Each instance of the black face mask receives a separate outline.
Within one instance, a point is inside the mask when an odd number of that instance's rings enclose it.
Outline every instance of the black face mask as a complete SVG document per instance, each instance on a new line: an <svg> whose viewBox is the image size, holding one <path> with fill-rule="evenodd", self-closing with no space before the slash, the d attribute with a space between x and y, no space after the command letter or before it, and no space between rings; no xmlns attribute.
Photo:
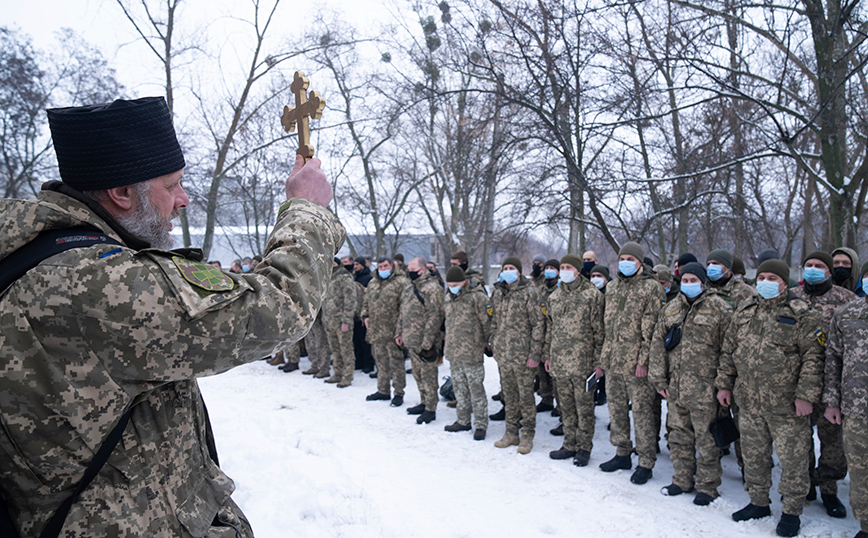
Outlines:
<svg viewBox="0 0 868 538"><path fill-rule="evenodd" d="M596 264L595 262L591 261L586 261L584 262L583 263L583 268L584 272L590 274L590 272Z"/></svg>
<svg viewBox="0 0 868 538"><path fill-rule="evenodd" d="M420 272L418 271L408 271L408 273L407 273L411 281L413 281L417 279L420 275Z"/></svg>
<svg viewBox="0 0 868 538"><path fill-rule="evenodd" d="M464 272L465 270L465 273L468 269L468 265L467 263L458 264L460 265L458 266L461 267Z"/></svg>
<svg viewBox="0 0 868 538"><path fill-rule="evenodd" d="M851 268L841 267L837 267L833 269L832 276L835 284L842 285L845 281L849 279L851 275Z"/></svg>
<svg viewBox="0 0 868 538"><path fill-rule="evenodd" d="M541 274L542 270L542 267L538 265L533 265L532 270L532 275L535 279L537 277Z"/></svg>

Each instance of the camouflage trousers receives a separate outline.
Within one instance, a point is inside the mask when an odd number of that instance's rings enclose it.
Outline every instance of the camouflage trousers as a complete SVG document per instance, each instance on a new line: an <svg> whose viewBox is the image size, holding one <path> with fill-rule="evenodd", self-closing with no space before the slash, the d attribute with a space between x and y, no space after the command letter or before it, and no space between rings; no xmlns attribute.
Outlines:
<svg viewBox="0 0 868 538"><path fill-rule="evenodd" d="M324 326L320 320L316 320L312 326L310 331L305 338L305 341L312 367L320 374L328 374L330 370L330 352L327 335Z"/></svg>
<svg viewBox="0 0 868 538"><path fill-rule="evenodd" d="M812 418L816 423L818 437L820 441L820 455L819 460L815 459L814 442L810 443L810 456L809 454L811 486L818 486L821 494L837 494L837 481L847 477L847 464L844 452L842 426L831 423L825 418L824 414L826 407L822 404L815 404Z"/></svg>
<svg viewBox="0 0 868 538"><path fill-rule="evenodd" d="M544 363L540 362L537 371L537 376L539 380L539 390L538 392L542 399L542 401L551 404L557 396L557 389L553 377L545 369Z"/></svg>
<svg viewBox="0 0 868 538"><path fill-rule="evenodd" d="M590 453L593 447L593 440L596 420L595 415L594 392L585 391L587 375L570 374L556 377L555 381L558 388L558 407L560 411L564 434L563 448L574 451L584 450Z"/></svg>
<svg viewBox="0 0 868 538"><path fill-rule="evenodd" d="M868 421L863 417L854 417L844 416L842 422L844 448L849 469L850 479L850 504L855 518L860 521L862 532L868 532Z"/></svg>
<svg viewBox="0 0 868 538"><path fill-rule="evenodd" d="M348 383L353 381L353 374L355 366L355 357L353 343L353 326L349 324L349 330L345 332L341 331L340 324L327 327L327 335L330 348L332 352L334 371L334 375L342 382Z"/></svg>
<svg viewBox="0 0 868 538"><path fill-rule="evenodd" d="M535 435L536 417L536 404L533 387L536 374L536 368L529 368L525 363L504 360L498 362L498 368L501 380L502 398L506 414L506 432L518 436L520 426L522 438L533 440Z"/></svg>
<svg viewBox="0 0 868 538"><path fill-rule="evenodd" d="M439 401L438 366L437 362L424 362L415 351L410 350L409 354L411 361L412 373L420 394L421 403L425 406L425 410L435 412Z"/></svg>
<svg viewBox="0 0 868 538"><path fill-rule="evenodd" d="M457 401L457 422L463 425L471 425L471 411L474 418L474 429L488 430L488 416L487 397L484 386L485 369L483 363L471 363L456 361L452 361L450 365L453 387Z"/></svg>
<svg viewBox="0 0 868 538"><path fill-rule="evenodd" d="M782 512L792 515L801 515L809 488L809 445L812 441L810 416L795 416L752 413L743 407L740 411L738 425L740 430L744 465L745 487L749 494L751 503L757 506L768 506L770 502L769 493L772 483L772 471L770 461L773 445L781 465L781 476L778 491L782 496Z"/></svg>
<svg viewBox="0 0 868 538"><path fill-rule="evenodd" d="M717 416L718 408L717 401L711 401L683 406L677 402L669 401L668 406L666 425L669 434L668 439L674 474L672 482L686 491L695 486L697 491L715 498L719 495L717 489L721 484L720 450L716 445L708 428Z"/></svg>
<svg viewBox="0 0 868 538"><path fill-rule="evenodd" d="M377 392L384 394L391 394L390 383L394 390L395 395L403 396L406 385L406 378L405 361L402 349L392 340L383 342L372 343L372 351L377 369Z"/></svg>
<svg viewBox="0 0 868 538"><path fill-rule="evenodd" d="M287 363L291 363L298 364L300 361L300 347L297 342L286 348L276 354L282 357Z"/></svg>
<svg viewBox="0 0 868 538"><path fill-rule="evenodd" d="M631 402L635 432L636 448L639 458L638 465L652 470L656 462L657 441L659 429L655 432L656 419L654 411L656 393L648 381L647 377L640 378L633 375L607 374L608 407L611 419L610 440L618 456L630 456L632 450L629 406Z"/></svg>

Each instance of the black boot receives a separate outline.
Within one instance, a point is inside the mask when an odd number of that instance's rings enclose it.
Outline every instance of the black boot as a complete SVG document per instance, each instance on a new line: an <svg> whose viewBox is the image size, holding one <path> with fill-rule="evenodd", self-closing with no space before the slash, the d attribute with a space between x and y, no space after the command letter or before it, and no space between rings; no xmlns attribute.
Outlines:
<svg viewBox="0 0 868 538"><path fill-rule="evenodd" d="M703 492L698 492L693 501L694 504L698 506L706 506L710 504L710 503L714 501L714 497L708 494Z"/></svg>
<svg viewBox="0 0 868 538"><path fill-rule="evenodd" d="M490 398L494 401L502 401L502 392L499 392L495 394Z"/></svg>
<svg viewBox="0 0 868 538"><path fill-rule="evenodd" d="M419 405L411 407L407 409L407 414L410 415L420 415L424 413L425 411L425 405L423 404L419 404Z"/></svg>
<svg viewBox="0 0 868 538"><path fill-rule="evenodd" d="M444 431L449 432L458 432L467 431L471 430L471 426L462 424L456 421L454 424L448 425L444 427Z"/></svg>
<svg viewBox="0 0 868 538"><path fill-rule="evenodd" d="M551 430L550 429L550 434L554 436L564 436L563 425L563 423L560 423L557 427Z"/></svg>
<svg viewBox="0 0 868 538"><path fill-rule="evenodd" d="M550 402L545 401L547 400L542 400L541 402L536 405L536 410L538 413L541 412L552 411L554 408L553 404Z"/></svg>
<svg viewBox="0 0 868 538"><path fill-rule="evenodd" d="M632 462L630 456L620 456L616 455L610 460L599 465L599 467L604 472L613 472L620 469L627 470L632 469Z"/></svg>
<svg viewBox="0 0 868 538"><path fill-rule="evenodd" d="M776 531L778 536L787 537L794 537L798 535L800 528L800 516L783 513L777 526Z"/></svg>
<svg viewBox="0 0 868 538"><path fill-rule="evenodd" d="M490 420L495 421L504 421L505 419L505 408L504 406L501 410L494 414L490 415L489 416Z"/></svg>
<svg viewBox="0 0 868 538"><path fill-rule="evenodd" d="M847 513L846 509L839 499L836 494L821 494L823 504L829 516L835 518L845 518Z"/></svg>
<svg viewBox="0 0 868 538"><path fill-rule="evenodd" d="M692 487L686 490L683 489L679 486L673 483L665 487L661 488L661 493L665 496L675 496L680 495L684 493L689 493L694 491L694 488Z"/></svg>
<svg viewBox="0 0 868 538"><path fill-rule="evenodd" d="M817 488L813 486L811 486L807 495L806 498L807 501L813 501L817 499Z"/></svg>
<svg viewBox="0 0 868 538"><path fill-rule="evenodd" d="M402 406L404 401L403 399L403 395L395 395L392 399L390 405L393 407L398 407Z"/></svg>
<svg viewBox="0 0 868 538"><path fill-rule="evenodd" d="M486 430L482 429L476 429L474 433L474 437L473 437L475 441L480 441L485 440L486 436Z"/></svg>
<svg viewBox="0 0 868 538"><path fill-rule="evenodd" d="M630 479L631 482L638 485L642 485L648 482L648 481L653 475L652 469L640 466L637 466L636 470L635 470Z"/></svg>
<svg viewBox="0 0 868 538"><path fill-rule="evenodd" d="M567 449L563 445L560 449L556 450L550 452L550 459L561 460L573 458L576 454L576 451Z"/></svg>
<svg viewBox="0 0 868 538"><path fill-rule="evenodd" d="M431 422L436 419L436 413L432 411L428 411L426 410L417 418L416 423L419 424L425 423L426 424Z"/></svg>
<svg viewBox="0 0 868 538"><path fill-rule="evenodd" d="M390 400L390 396L388 394L384 394L377 392L374 393L369 395L366 398L367 401Z"/></svg>
<svg viewBox="0 0 868 538"><path fill-rule="evenodd" d="M575 456L573 460L573 465L580 467L584 467L588 465L590 457L590 452L581 449L577 451Z"/></svg>
<svg viewBox="0 0 868 538"><path fill-rule="evenodd" d="M748 504L747 506L732 514L732 519L737 522L762 518L770 516L771 514L769 506L762 507L751 504Z"/></svg>

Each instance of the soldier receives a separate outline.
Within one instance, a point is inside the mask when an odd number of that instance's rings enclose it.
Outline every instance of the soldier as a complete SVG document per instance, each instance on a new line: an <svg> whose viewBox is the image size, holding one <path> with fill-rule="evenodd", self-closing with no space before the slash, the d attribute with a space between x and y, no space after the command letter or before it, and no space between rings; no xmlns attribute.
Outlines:
<svg viewBox="0 0 868 538"><path fill-rule="evenodd" d="M329 345L332 352L334 367L334 375L324 381L328 383L337 383L338 388L344 388L350 386L353 380L353 373L355 365L355 357L353 349L353 320L356 307L356 285L351 275L338 258L334 259L332 278L324 302L323 309L324 323Z"/></svg>
<svg viewBox="0 0 868 538"><path fill-rule="evenodd" d="M652 268L653 271L658 281L663 288L667 302L668 302L674 299L678 296L680 290L678 284L674 282L674 279L667 265L659 264Z"/></svg>
<svg viewBox="0 0 868 538"><path fill-rule="evenodd" d="M613 472L620 469L632 469L631 453L632 447L629 407L632 402L637 452L639 456L639 465L630 478L634 484L645 484L651 477L656 458L659 429L655 432L655 400L657 395L647 379L650 343L661 306L666 303L663 290L652 274L646 274L642 264L644 250L637 242L627 242L620 248L618 278L607 285L605 305L605 339L600 361L607 378L607 392L613 396L608 402L611 420L610 441L617 448L615 457L599 466L605 472Z"/></svg>
<svg viewBox="0 0 868 538"><path fill-rule="evenodd" d="M731 253L723 249L715 249L708 254L706 264L706 271L708 279L709 290L717 294L735 311L744 300L756 296L756 289L733 277L734 257Z"/></svg>
<svg viewBox="0 0 868 538"><path fill-rule="evenodd" d="M372 346L372 351L377 367L377 392L367 396L366 401L388 400L392 399L391 405L397 407L403 405L403 397L406 384L406 375L403 353L395 340L396 329L400 312L402 295L409 281L406 276L392 273L393 264L387 257L381 257L377 263L377 274L368 284L365 294L361 317L367 330L367 340ZM394 387L394 398L390 395Z"/></svg>
<svg viewBox="0 0 868 538"><path fill-rule="evenodd" d="M460 267L454 266L447 271L446 280L449 292L444 300L446 334L444 355L450 361L451 375L457 400L457 421L443 429L448 432L470 431L471 427L471 411L474 418L474 440L480 441L485 439L488 424L487 407L487 397L483 383L485 374L483 348L489 342L493 309L489 300L479 287L470 289L464 272Z"/></svg>
<svg viewBox="0 0 868 538"><path fill-rule="evenodd" d="M732 309L717 295L705 292L707 279L704 267L695 261L680 267L681 282L679 295L667 303L660 313L650 351L649 379L657 392L668 401L667 427L670 452L674 473L672 483L661 490L664 495L674 496L697 490L693 503L702 506L710 504L719 494L717 489L721 482L720 452L708 428L719 413L713 382L718 368L723 337L731 319ZM667 349L666 337L675 328L680 328L680 343Z"/></svg>
<svg viewBox="0 0 868 538"><path fill-rule="evenodd" d="M331 367L330 362L330 355L331 351L329 347L328 339L323 321L323 315L321 310L317 316L309 332L305 338L305 346L307 350L311 364L310 368L301 373L305 375L312 375L316 378L320 379L329 377Z"/></svg>
<svg viewBox="0 0 868 538"><path fill-rule="evenodd" d="M814 406L812 422L816 423L818 437L820 441L820 457L818 462L815 456L813 443L811 443L809 460L811 480L811 486L807 499L811 501L816 499L816 491L819 486L821 498L828 515L837 518L846 518L846 509L837 495L837 481L847 477L847 467L843 444L843 433L840 425L831 423L824 417L825 407L822 402ZM828 332L835 309L858 298L854 293L832 283L833 258L827 252L815 251L806 256L804 262L804 286L797 287L793 291L796 296L806 301L816 310L821 312L823 319L823 329Z"/></svg>
<svg viewBox="0 0 868 538"><path fill-rule="evenodd" d="M745 300L738 308L726 333L715 385L718 389L718 402L729 407L734 397L740 408L738 422L742 443L745 485L750 497L750 504L731 515L734 521L743 521L770 516L771 456L773 443L781 464L779 491L782 496L782 515L776 530L779 536L797 536L800 526L800 517L810 485L808 460L811 431L810 415L814 404L819 401L822 389L823 349L825 338L822 328L822 315L788 290L789 267L782 260L768 259L757 268L757 288L759 296Z"/></svg>
<svg viewBox="0 0 868 538"><path fill-rule="evenodd" d="M739 257L734 255L733 258L732 273L734 279L746 283L746 271L743 260Z"/></svg>
<svg viewBox="0 0 868 538"><path fill-rule="evenodd" d="M591 270L589 280L605 295L606 286L611 279L608 267L600 265L595 265Z"/></svg>
<svg viewBox="0 0 868 538"><path fill-rule="evenodd" d="M581 274L587 279L590 280L593 267L597 266L599 263L598 257L594 251L588 250L583 255L582 259L583 261Z"/></svg>
<svg viewBox="0 0 868 538"><path fill-rule="evenodd" d="M537 412L553 411L556 392L552 377L541 362L536 373L539 381L539 387L538 392L541 397L541 401L537 404L536 408ZM544 279L540 288L541 297L544 302L547 302L550 295L558 288L559 282L559 270L560 264L559 260L551 259L545 262L543 270Z"/></svg>
<svg viewBox="0 0 868 538"><path fill-rule="evenodd" d="M522 275L521 261L513 256L504 260L499 280L492 295L494 314L492 321L493 351L499 370L506 417L506 431L503 437L494 444L501 449L518 444L518 453L527 454L532 450L536 423L536 410L533 389L533 381L543 352L545 324L538 288ZM519 439L519 426L522 430Z"/></svg>
<svg viewBox="0 0 868 538"><path fill-rule="evenodd" d="M542 287L544 284L545 278L543 274L543 270L545 263L546 259L544 255L540 254L537 254L532 261L531 272L531 278L533 283L539 287Z"/></svg>
<svg viewBox="0 0 868 538"><path fill-rule="evenodd" d="M464 271L468 281L468 285L470 288L474 288L478 286L482 288L483 292L488 293L485 289L485 278L484 274L469 267L469 258L465 251L457 251L450 257L450 266L458 266Z"/></svg>
<svg viewBox="0 0 868 538"><path fill-rule="evenodd" d="M855 538L868 538L868 344L868 304L865 299L859 298L835 310L830 325L826 353L824 377L825 381L822 399L825 409L824 416L831 423L842 426L845 452L850 474L850 502L855 518L859 520L861 528ZM862 288L868 288L868 262L861 267Z"/></svg>
<svg viewBox="0 0 868 538"><path fill-rule="evenodd" d="M859 268L859 259L858 255L854 250L844 247L836 248L832 253L833 262L832 275L834 284L855 292L859 279L859 275L855 273L855 269Z"/></svg>
<svg viewBox="0 0 868 538"><path fill-rule="evenodd" d="M404 290L400 303L400 311L395 332L395 342L408 351L411 360L412 370L421 398L421 404L407 409L409 415L418 415L417 424L428 423L436 419L436 410L439 399L438 388L438 365L442 358L443 293L442 288L434 275L427 271L425 260L419 256L411 259L406 269L409 281Z"/></svg>
<svg viewBox="0 0 868 538"><path fill-rule="evenodd" d="M329 262L345 238L343 228L327 208L332 190L317 161L298 158L286 185L286 197L266 245L264 265L244 275L226 274L201 263L202 253L191 249L172 251L171 221L189 201L180 183L185 164L164 98L149 98L47 111L62 182L46 182L36 200L4 200L0 206L4 224L0 249L4 270L17 263L26 269L18 278L4 281L0 310L0 394L4 418L0 436L0 493L21 536L39 536L54 513L60 517L54 535L119 537L166 536L254 536L247 521L230 496L234 486L209 455L207 420L196 377L220 373L289 345L303 335L313 321L327 286ZM89 468L97 474L87 486L82 477L103 445L110 453ZM67 515L57 510L64 502L72 503ZM80 483L84 488L78 496L72 494Z"/></svg>
<svg viewBox="0 0 868 538"><path fill-rule="evenodd" d="M682 267L688 263L693 262L698 262L697 258L690 251L685 253L681 254L674 264L673 277L675 282L680 282L680 267Z"/></svg>
<svg viewBox="0 0 868 538"><path fill-rule="evenodd" d="M587 391L587 380L592 374L597 380L604 374L598 363L604 339L603 311L604 295L580 273L581 261L577 256L568 254L562 258L559 272L561 284L550 296L546 305L545 367L550 370L558 385L559 403L564 433L564 443L560 449L550 452L550 457L557 460L573 458L574 465L582 467L587 466L592 448L595 424L594 403L594 390Z"/></svg>

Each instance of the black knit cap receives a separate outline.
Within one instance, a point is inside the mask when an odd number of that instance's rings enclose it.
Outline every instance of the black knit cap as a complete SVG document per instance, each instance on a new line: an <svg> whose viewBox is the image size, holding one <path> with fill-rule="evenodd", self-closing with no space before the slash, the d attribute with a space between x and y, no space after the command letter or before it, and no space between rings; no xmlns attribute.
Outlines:
<svg viewBox="0 0 868 538"><path fill-rule="evenodd" d="M598 273L603 274L607 280L611 280L608 266L599 265L595 265L591 270L589 274Z"/></svg>
<svg viewBox="0 0 868 538"><path fill-rule="evenodd" d="M811 259L817 259L825 263L830 271L833 269L833 260L832 256L828 253L823 251L814 251L807 255L803 260L803 264Z"/></svg>
<svg viewBox="0 0 868 538"><path fill-rule="evenodd" d="M550 259L545 262L544 267L544 268L550 266L556 269L559 269L560 265L560 261L556 259Z"/></svg>
<svg viewBox="0 0 868 538"><path fill-rule="evenodd" d="M98 190L130 185L176 172L184 168L186 164L173 127L171 114L163 97L148 97L134 100L117 100L109 104L51 109L46 110L62 181L66 184L80 191Z"/></svg>
<svg viewBox="0 0 868 538"><path fill-rule="evenodd" d="M503 260L502 266L509 264L514 265L517 269L519 274L523 273L522 272L522 267L521 260L517 257L508 257Z"/></svg>
<svg viewBox="0 0 868 538"><path fill-rule="evenodd" d="M777 259L768 259L759 265L756 272L757 276L761 273L773 273L780 277L784 282L788 282L789 278L789 266L781 260Z"/></svg>
<svg viewBox="0 0 868 538"><path fill-rule="evenodd" d="M697 258L691 252L687 252L680 255L677 261L678 262L679 268L691 262L698 262Z"/></svg>
<svg viewBox="0 0 868 538"><path fill-rule="evenodd" d="M707 281L707 276L705 268L697 262L689 262L682 267L679 267L680 273L682 277L686 274L692 274L698 277L701 283L705 284Z"/></svg>
<svg viewBox="0 0 868 538"><path fill-rule="evenodd" d="M458 266L453 266L449 268L446 274L446 282L451 283L457 283L462 282L466 279L466 275L462 268Z"/></svg>

